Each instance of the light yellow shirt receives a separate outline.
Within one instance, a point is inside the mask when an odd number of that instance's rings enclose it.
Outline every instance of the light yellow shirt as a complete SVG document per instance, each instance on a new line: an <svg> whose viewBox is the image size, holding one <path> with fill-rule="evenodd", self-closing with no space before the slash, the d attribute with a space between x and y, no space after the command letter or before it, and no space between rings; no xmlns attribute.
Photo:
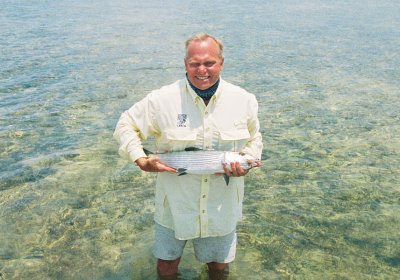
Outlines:
<svg viewBox="0 0 400 280"><path fill-rule="evenodd" d="M158 152L181 151L188 147L195 147L207 150L239 151L257 158L261 158L262 146L262 139L259 131L258 110L258 104L254 95L221 79L217 91L206 106L189 85L186 78L152 92L121 115L115 131L114 136L120 143L119 151L121 155L129 157L132 161L145 156L142 144L147 137L154 136ZM184 240L200 237L220 236L228 234L234 230L238 221L242 218L242 205L244 190L244 177L231 177L228 187L222 176L214 175L185 175L181 176L168 172L160 172L157 178L155 200L155 221L160 224L175 231L176 238Z"/></svg>

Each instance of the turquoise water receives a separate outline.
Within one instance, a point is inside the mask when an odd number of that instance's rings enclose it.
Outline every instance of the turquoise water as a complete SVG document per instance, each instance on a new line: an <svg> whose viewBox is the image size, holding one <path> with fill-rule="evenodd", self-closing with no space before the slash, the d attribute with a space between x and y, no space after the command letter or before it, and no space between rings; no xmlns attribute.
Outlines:
<svg viewBox="0 0 400 280"><path fill-rule="evenodd" d="M256 94L260 104L260 118L264 143L264 166L249 175L246 182L243 222L239 225L239 248L230 279L396 279L400 273L400 67L400 16L400 4L395 1L245 1L196 2L192 1L100 1L40 1L4 0L0 13L0 279L155 279L155 262L151 254L153 240L154 174L146 174L119 157L112 133L120 113L154 89L183 77L183 41L194 33L205 31L220 37L226 45L224 78ZM181 267L182 279L206 279L204 267L196 261L189 246L185 253Z"/></svg>

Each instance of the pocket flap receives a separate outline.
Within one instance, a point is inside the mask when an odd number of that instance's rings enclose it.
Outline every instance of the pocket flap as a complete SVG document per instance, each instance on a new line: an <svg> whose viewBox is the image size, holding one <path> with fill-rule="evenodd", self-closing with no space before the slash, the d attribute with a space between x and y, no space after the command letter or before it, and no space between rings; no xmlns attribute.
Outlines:
<svg viewBox="0 0 400 280"><path fill-rule="evenodd" d="M223 140L227 140L229 141L246 139L250 138L250 134L248 130L242 129L240 130L234 130L224 131L220 131L220 138Z"/></svg>

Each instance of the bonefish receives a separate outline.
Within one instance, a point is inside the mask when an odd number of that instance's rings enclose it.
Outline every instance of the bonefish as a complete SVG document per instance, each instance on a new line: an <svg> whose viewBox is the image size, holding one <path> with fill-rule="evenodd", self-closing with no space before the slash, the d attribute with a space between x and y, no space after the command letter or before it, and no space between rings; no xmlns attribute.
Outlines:
<svg viewBox="0 0 400 280"><path fill-rule="evenodd" d="M231 163L239 162L240 166L245 170L260 166L260 160L248 155L245 156L237 152L209 150L201 150L193 148L187 148L183 151L162 153L157 153L153 155L159 158L161 163L165 164L175 169L178 176L189 174L193 174L206 175L210 174L223 173L226 183L229 184L229 177L225 174L224 167L224 163L231 172ZM153 154L146 149L145 150L146 154Z"/></svg>

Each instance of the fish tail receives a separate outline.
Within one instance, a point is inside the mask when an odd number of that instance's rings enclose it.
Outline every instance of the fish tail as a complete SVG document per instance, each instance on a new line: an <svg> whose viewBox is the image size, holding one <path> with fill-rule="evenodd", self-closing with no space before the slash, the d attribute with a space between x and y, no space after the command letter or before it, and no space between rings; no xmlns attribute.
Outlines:
<svg viewBox="0 0 400 280"><path fill-rule="evenodd" d="M186 171L188 170L184 168L178 168L177 170L178 176L180 176L188 174Z"/></svg>
<svg viewBox="0 0 400 280"><path fill-rule="evenodd" d="M149 150L145 148L143 148L143 150L146 155L147 156L148 156L152 154L155 154Z"/></svg>

